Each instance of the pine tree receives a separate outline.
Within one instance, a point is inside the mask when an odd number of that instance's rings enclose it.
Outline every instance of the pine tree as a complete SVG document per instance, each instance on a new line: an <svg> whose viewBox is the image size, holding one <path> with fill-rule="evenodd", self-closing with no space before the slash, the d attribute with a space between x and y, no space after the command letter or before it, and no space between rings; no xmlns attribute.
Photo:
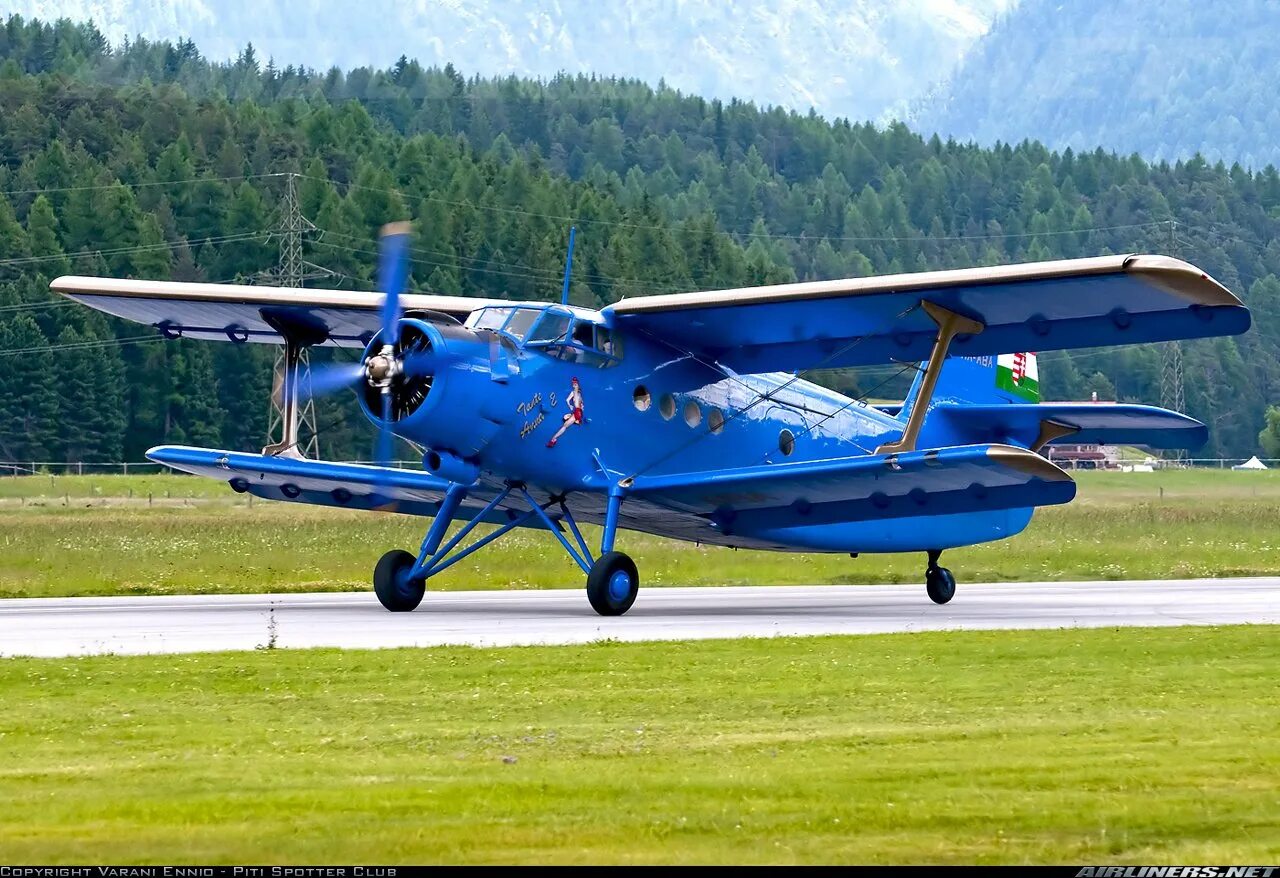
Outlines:
<svg viewBox="0 0 1280 878"><path fill-rule="evenodd" d="M48 350L48 341L30 315L20 314L0 323L0 455L6 460L20 463L50 460L50 444L59 424L58 399L50 366L54 361Z"/></svg>

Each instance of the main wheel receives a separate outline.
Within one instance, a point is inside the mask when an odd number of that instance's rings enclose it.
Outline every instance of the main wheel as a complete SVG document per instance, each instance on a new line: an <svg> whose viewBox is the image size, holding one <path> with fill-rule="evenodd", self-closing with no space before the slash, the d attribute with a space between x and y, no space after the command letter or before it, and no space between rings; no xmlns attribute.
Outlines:
<svg viewBox="0 0 1280 878"><path fill-rule="evenodd" d="M373 576L374 590L381 604L388 610L394 612L406 612L414 610L420 603L425 593L425 579L420 577L410 578L409 573L416 561L416 556L403 550L392 550L383 555L376 565Z"/></svg>
<svg viewBox="0 0 1280 878"><path fill-rule="evenodd" d="M609 552L596 560L589 573L587 583L587 595L592 608L601 616L618 616L627 612L634 602L638 593L639 579L636 566L630 557L620 552Z"/></svg>
<svg viewBox="0 0 1280 878"><path fill-rule="evenodd" d="M941 567L933 567L928 569L926 576L926 588L928 596L935 604L945 604L951 600L955 593L956 583L954 576L949 569Z"/></svg>

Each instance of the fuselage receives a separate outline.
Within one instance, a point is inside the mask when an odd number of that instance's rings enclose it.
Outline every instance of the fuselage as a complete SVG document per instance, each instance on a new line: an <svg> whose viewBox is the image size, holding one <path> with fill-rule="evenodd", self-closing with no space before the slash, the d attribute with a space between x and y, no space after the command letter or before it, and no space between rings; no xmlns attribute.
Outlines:
<svg viewBox="0 0 1280 878"><path fill-rule="evenodd" d="M576 514L591 522L603 515L603 496L609 485L628 478L868 455L902 433L903 421L862 402L787 373L737 374L645 334L621 336L595 311L535 303L513 305L479 310L462 326L406 320L443 356L441 365L419 391L415 406L399 415L393 428L400 435L428 449L441 472L473 471L492 484L517 480L550 496L565 493ZM709 524L638 503L624 505L623 526L674 538L754 548L865 552L947 548L1017 534L1030 520L1031 510L814 525L723 534Z"/></svg>

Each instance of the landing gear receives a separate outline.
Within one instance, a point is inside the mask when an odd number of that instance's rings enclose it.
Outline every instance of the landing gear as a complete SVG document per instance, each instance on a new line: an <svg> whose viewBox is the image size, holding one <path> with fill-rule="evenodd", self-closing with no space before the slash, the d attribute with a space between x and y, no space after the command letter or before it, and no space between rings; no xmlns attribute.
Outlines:
<svg viewBox="0 0 1280 878"><path fill-rule="evenodd" d="M414 610L421 602L425 593L425 577L413 575L416 560L416 556L404 550L392 550L383 555L375 567L373 578L375 592L380 602L387 610L395 612L406 612Z"/></svg>
<svg viewBox="0 0 1280 878"><path fill-rule="evenodd" d="M937 565L941 552L936 550L931 550L928 554L929 559L926 574L926 588L928 596L935 604L945 604L951 600L955 593L956 583L954 576L949 569Z"/></svg>
<svg viewBox="0 0 1280 878"><path fill-rule="evenodd" d="M385 609L401 613L415 609L423 599L426 580L518 527L541 525L552 534L587 576L587 595L592 608L602 616L620 616L629 610L638 596L639 578L635 563L624 553L612 551L624 492L620 485L609 492L599 559L594 558L562 494L552 496L544 502L537 502L522 483L510 482L480 510L465 514L466 522L449 540L444 537L459 509L471 486L452 483L443 497L418 554L397 550L386 553L378 563L374 573L375 592ZM495 530L463 547L463 541L483 522L498 524ZM524 501L527 511L503 507L513 494Z"/></svg>
<svg viewBox="0 0 1280 878"><path fill-rule="evenodd" d="M638 595L639 581L637 568L630 557L621 552L609 551L594 562L589 573L587 583L587 597L593 609L601 616L620 616L629 610Z"/></svg>

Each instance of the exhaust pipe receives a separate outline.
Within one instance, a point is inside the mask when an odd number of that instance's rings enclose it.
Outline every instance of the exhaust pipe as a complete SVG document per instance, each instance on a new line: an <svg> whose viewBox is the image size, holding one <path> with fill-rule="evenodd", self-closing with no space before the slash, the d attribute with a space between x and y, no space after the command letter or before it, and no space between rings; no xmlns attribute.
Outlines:
<svg viewBox="0 0 1280 878"><path fill-rule="evenodd" d="M430 450L423 457L424 466L427 472L448 481L464 485L471 485L477 481L479 474L479 468L477 464L465 460L450 452Z"/></svg>

